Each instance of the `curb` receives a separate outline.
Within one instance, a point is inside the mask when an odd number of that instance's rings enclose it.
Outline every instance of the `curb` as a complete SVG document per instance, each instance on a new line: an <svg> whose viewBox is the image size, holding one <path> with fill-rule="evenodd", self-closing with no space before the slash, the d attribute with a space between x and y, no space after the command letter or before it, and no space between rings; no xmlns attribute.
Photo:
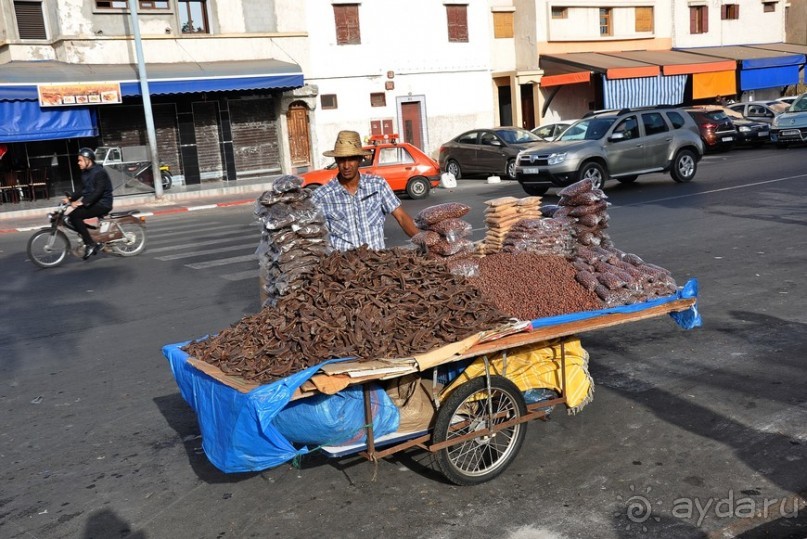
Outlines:
<svg viewBox="0 0 807 539"><path fill-rule="evenodd" d="M181 206L168 208L154 211L138 212L137 215L147 217L154 216L167 215L218 208L237 206L255 203L255 198L230 201L217 203L192 206ZM47 225L40 224L33 226L28 226L9 228L0 228L0 234L20 232L28 232L40 229Z"/></svg>

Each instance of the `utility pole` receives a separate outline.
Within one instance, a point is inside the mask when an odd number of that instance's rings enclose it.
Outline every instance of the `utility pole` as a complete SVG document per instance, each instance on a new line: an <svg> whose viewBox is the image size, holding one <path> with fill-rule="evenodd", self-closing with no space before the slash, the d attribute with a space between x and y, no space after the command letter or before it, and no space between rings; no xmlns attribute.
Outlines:
<svg viewBox="0 0 807 539"><path fill-rule="evenodd" d="M129 0L129 5L134 36L136 56L137 57L140 85L144 108L147 132L148 143L150 152L154 187L155 191L155 196L158 200L163 197L163 189L160 169L159 168L159 158L157 154L156 135L149 89L143 54L141 36L139 27L138 10L138 0Z"/></svg>

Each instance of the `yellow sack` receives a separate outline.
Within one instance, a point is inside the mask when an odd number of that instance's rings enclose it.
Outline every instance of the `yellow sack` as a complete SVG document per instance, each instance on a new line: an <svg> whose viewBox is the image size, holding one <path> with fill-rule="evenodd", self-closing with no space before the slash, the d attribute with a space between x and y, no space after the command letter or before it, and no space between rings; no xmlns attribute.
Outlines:
<svg viewBox="0 0 807 539"><path fill-rule="evenodd" d="M588 371L588 353L582 348L579 338L558 339L547 343L534 344L497 352L488 357L491 375L500 375L510 379L523 393L529 389L544 388L561 393L562 384L561 361L561 342L565 343L566 371L566 403L570 414L575 414L593 399L594 383ZM484 359L480 357L472 363L454 380L446 387L440 399L443 399L458 386L474 378L485 375Z"/></svg>

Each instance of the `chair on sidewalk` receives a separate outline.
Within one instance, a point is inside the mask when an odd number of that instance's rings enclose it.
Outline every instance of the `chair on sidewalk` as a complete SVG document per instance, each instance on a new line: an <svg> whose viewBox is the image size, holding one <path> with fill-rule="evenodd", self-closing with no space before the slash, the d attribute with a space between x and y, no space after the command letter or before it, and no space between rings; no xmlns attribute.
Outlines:
<svg viewBox="0 0 807 539"><path fill-rule="evenodd" d="M27 186L31 196L31 201L36 201L36 196L37 192L44 193L44 198L49 198L49 193L47 181L47 168L34 168L29 170Z"/></svg>

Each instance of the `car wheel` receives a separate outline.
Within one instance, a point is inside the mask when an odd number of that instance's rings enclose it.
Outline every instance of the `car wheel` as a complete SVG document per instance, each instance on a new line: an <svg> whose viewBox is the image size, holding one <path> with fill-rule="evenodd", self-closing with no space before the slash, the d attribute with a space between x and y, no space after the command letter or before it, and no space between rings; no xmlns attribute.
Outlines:
<svg viewBox="0 0 807 539"><path fill-rule="evenodd" d="M511 159L507 161L506 170L506 175L509 180L516 180L516 175L515 169L516 167L516 163L515 159Z"/></svg>
<svg viewBox="0 0 807 539"><path fill-rule="evenodd" d="M446 162L446 172L452 174L458 181L461 177L461 168L458 162L452 159Z"/></svg>
<svg viewBox="0 0 807 539"><path fill-rule="evenodd" d="M638 177L638 175L630 175L628 176L624 176L616 178L615 178L618 182L626 184L628 184L632 183L636 181Z"/></svg>
<svg viewBox="0 0 807 539"><path fill-rule="evenodd" d="M694 154L691 150L683 149L678 152L674 158L671 173L672 178L675 182L682 183L690 182L694 178L697 168L697 162Z"/></svg>
<svg viewBox="0 0 807 539"><path fill-rule="evenodd" d="M417 199L421 199L427 197L430 193L431 185L424 177L413 177L408 182L406 188L406 192L410 199L416 200Z"/></svg>
<svg viewBox="0 0 807 539"><path fill-rule="evenodd" d="M587 179L591 181L594 189L602 189L607 179L607 174L603 166L599 163L595 161L590 161L583 164L579 171L577 180L579 181Z"/></svg>
<svg viewBox="0 0 807 539"><path fill-rule="evenodd" d="M530 185L522 184L522 187L526 193L530 196L541 196L545 194L548 190L550 186Z"/></svg>

